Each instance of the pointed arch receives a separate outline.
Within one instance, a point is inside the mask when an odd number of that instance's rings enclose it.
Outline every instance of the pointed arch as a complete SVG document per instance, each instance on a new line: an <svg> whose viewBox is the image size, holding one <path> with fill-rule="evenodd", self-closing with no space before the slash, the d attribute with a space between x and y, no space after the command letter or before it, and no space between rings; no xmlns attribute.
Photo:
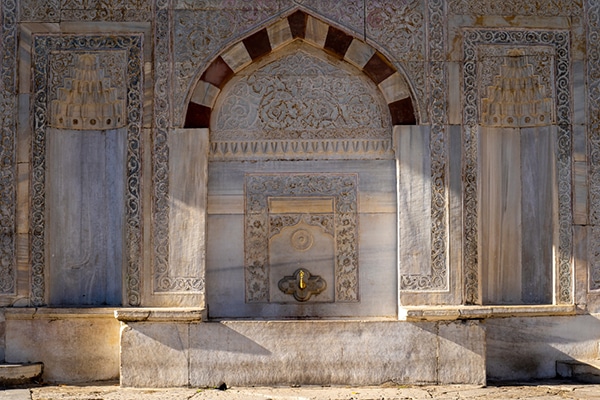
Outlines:
<svg viewBox="0 0 600 400"><path fill-rule="evenodd" d="M400 71L381 53L368 44L298 9L293 13L269 26L260 30L241 40L220 54L203 72L188 97L187 110L185 114L184 128L208 128L210 124L210 116L217 97L227 82L239 71L261 58L285 46L295 40L303 40L335 57L350 63L360 70L374 82L382 93L388 106L393 125L413 125L417 123L418 112L410 92L409 85L404 73Z"/></svg>

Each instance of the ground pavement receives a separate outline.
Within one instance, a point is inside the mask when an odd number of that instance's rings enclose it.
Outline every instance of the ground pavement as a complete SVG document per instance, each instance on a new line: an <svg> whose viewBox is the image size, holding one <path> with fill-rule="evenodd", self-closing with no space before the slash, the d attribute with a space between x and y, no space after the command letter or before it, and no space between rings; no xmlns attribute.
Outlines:
<svg viewBox="0 0 600 400"><path fill-rule="evenodd" d="M490 384L486 387L465 385L421 386L391 384L373 387L317 387L313 386L299 387L232 387L225 390L211 389L178 388L170 389L142 389L120 388L117 383L91 383L77 386L65 385L47 385L29 388L9 389L0 392L0 400L174 400L203 400L207 399L226 400L334 400L379 400L464 399L537 399L600 399L600 384L581 384L565 381Z"/></svg>

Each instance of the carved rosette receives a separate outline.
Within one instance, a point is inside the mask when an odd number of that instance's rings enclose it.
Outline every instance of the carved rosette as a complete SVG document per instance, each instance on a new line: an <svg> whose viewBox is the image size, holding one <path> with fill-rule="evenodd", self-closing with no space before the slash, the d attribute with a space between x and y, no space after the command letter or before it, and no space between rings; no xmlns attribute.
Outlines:
<svg viewBox="0 0 600 400"><path fill-rule="evenodd" d="M477 84L480 78L478 74L478 53L482 47L495 46L501 49L511 49L528 46L550 47L553 49L555 86L555 111L558 134L557 168L558 172L559 239L557 277L558 285L557 302L563 304L571 304L573 296L572 291L573 278L572 261L571 155L571 142L572 130L570 118L571 99L569 69L569 32L563 31L465 29L463 42L464 58L464 76L463 141L465 149L465 157L463 174L465 182L463 197L465 211L464 230L464 267L466 304L478 304L482 301L479 296L477 204L477 171L478 159L477 126L480 116L478 101L482 96L481 89Z"/></svg>
<svg viewBox="0 0 600 400"><path fill-rule="evenodd" d="M358 280L358 234L357 193L358 189L357 174L309 174L261 175L248 174L245 181L245 193L246 201L244 241L245 245L245 263L246 303L269 302L269 268L268 239L286 226L293 226L302 220L310 225L319 226L335 236L335 302L355 302L359 299ZM268 206L268 199L273 196L278 197L309 196L329 196L334 198L335 207L333 221L323 216L306 214L269 217Z"/></svg>
<svg viewBox="0 0 600 400"><path fill-rule="evenodd" d="M95 54L103 54L124 52L126 56L124 88L126 95L127 162L126 191L126 255L127 265L125 282L128 304L134 306L140 305L140 270L142 241L141 234L141 209L140 186L141 161L140 154L141 145L140 141L142 122L142 35L113 35L109 36L91 35L75 35L42 34L34 36L33 54L34 78L34 134L32 142L32 191L31 230L32 234L31 251L32 264L31 301L33 305L44 305L45 228L45 195L46 131L49 125L49 94L56 90L49 78L52 74L48 71L50 58L60 53Z"/></svg>

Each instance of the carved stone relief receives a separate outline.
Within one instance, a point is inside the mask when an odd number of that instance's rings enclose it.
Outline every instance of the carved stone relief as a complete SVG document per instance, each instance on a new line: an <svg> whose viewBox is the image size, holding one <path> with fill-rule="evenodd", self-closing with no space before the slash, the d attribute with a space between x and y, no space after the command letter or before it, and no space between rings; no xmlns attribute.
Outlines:
<svg viewBox="0 0 600 400"><path fill-rule="evenodd" d="M0 57L2 61L0 68L0 222L0 294L16 294L16 245L15 241L16 223L16 149L16 109L17 89L16 82L17 60L17 5L15 1L9 0L2 0L0 11L1 22L0 33Z"/></svg>
<svg viewBox="0 0 600 400"><path fill-rule="evenodd" d="M61 52L53 52L50 56L50 78L51 84L49 98L50 106L49 125L60 129L89 130L99 130L119 128L125 126L125 88L124 81L126 73L126 52L105 52L78 54Z"/></svg>
<svg viewBox="0 0 600 400"><path fill-rule="evenodd" d="M374 84L359 71L351 71L304 51L294 51L230 83L221 94L211 128L211 159L267 157L287 158L330 157L336 153L344 154L357 153L356 157L365 156L391 157L391 123L385 102Z"/></svg>
<svg viewBox="0 0 600 400"><path fill-rule="evenodd" d="M44 305L45 229L45 221L46 215L45 202L46 130L49 124L50 112L49 96L57 92L56 81L49 78L52 74L49 68L58 65L68 57L61 57L58 53L76 54L78 58L88 54L92 59L100 53L108 59L119 59L118 53L126 53L125 65L121 67L125 72L123 83L127 101L125 114L127 134L127 154L125 207L126 211L126 286L128 304L134 306L140 304L140 262L142 241L141 236L140 159L140 145L142 105L141 97L142 93L142 35L114 36L76 35L60 35L49 34L34 36L34 136L32 142L32 205L31 220L32 242L31 246L32 258L32 287L31 300L34 305Z"/></svg>
<svg viewBox="0 0 600 400"><path fill-rule="evenodd" d="M429 39L428 54L427 89L430 95L427 107L431 125L430 143L431 171L431 264L429 274L400 274L400 289L404 291L445 291L449 288L447 230L448 232L447 197L446 182L448 174L447 172L446 127L447 122L446 109L447 74L444 60L446 46L444 1L438 0L427 1L428 11L428 19L427 30Z"/></svg>
<svg viewBox="0 0 600 400"><path fill-rule="evenodd" d="M130 0L126 1L118 0L86 1L88 0L50 0L46 1L32 0L22 0L20 3L20 21L43 22L80 21L114 21L118 22L127 21L152 21L152 0Z"/></svg>
<svg viewBox="0 0 600 400"><path fill-rule="evenodd" d="M590 168L589 185L590 222L592 226L589 244L590 257L589 290L600 290L600 0L587 0L585 10L587 30L587 83L588 87L587 96L589 110L588 115L588 125L587 130Z"/></svg>
<svg viewBox="0 0 600 400"><path fill-rule="evenodd" d="M554 49L549 47L510 48L509 50L492 46L481 46L479 54L480 79L478 91L483 97L480 101L481 116L479 121L483 125L501 127L521 127L544 126L554 124L554 113L553 94L554 70L553 59ZM507 54L498 54L503 52Z"/></svg>
<svg viewBox="0 0 600 400"><path fill-rule="evenodd" d="M231 43L238 39L250 30L278 13L280 9L275 1L263 7L248 7L247 3L243 1L221 3L217 2L211 3L211 7L202 8L195 6L191 9L178 9L174 11L174 63L175 67L174 98L174 120L179 121L182 117L181 110L185 100L185 96L190 90L189 85L193 84L193 78L198 72L198 68L206 64L217 52L225 47L227 43Z"/></svg>
<svg viewBox="0 0 600 400"><path fill-rule="evenodd" d="M501 15L512 16L516 15L537 16L578 16L582 14L582 5L580 1L566 0L539 0L530 2L518 0L499 1L493 0L449 0L448 4L448 8L451 14L462 15Z"/></svg>
<svg viewBox="0 0 600 400"><path fill-rule="evenodd" d="M287 228L296 226L303 227L305 232L298 233L300 229L294 230L290 237L291 245L302 251L310 248L311 227L318 227L320 233L335 238L332 251L334 282L330 282L334 291L334 302L351 302L358 301L358 229L357 198L358 184L356 174L288 174L286 175L247 175L245 182L246 209L245 214L245 257L246 303L270 302L270 255L269 240ZM298 197L308 199L323 198L324 203L329 200L329 212L319 212L309 206L302 212L288 212L280 213L268 205L274 198L294 201Z"/></svg>
<svg viewBox="0 0 600 400"><path fill-rule="evenodd" d="M547 60L548 50L533 53L546 62L539 61L537 70L546 68L545 74L551 72L547 69L552 65L553 80L556 91L554 95L554 110L558 132L557 168L558 172L559 245L557 274L558 292L556 300L560 303L570 303L572 299L571 287L572 283L571 263L572 243L571 223L572 219L571 200L571 135L570 106L571 102L569 68L569 33L564 31L499 30L469 29L464 31L464 93L465 105L463 111L463 141L465 149L464 180L466 182L464 190L465 223L464 230L464 257L466 300L467 304L479 304L478 248L477 205L477 153L478 149L477 136L477 125L482 111L477 101L485 95L478 83L481 78L489 80L493 76L480 76L485 72L495 76L478 55L481 48L484 54L490 54L490 49L485 46L497 47L496 52L507 52L520 49L526 46L533 46L537 48L551 48L552 60Z"/></svg>
<svg viewBox="0 0 600 400"><path fill-rule="evenodd" d="M333 0L295 0L296 3L301 4L305 7L316 12L321 15L361 35L364 33L364 28L365 4L364 0L346 0L341 8L339 1Z"/></svg>

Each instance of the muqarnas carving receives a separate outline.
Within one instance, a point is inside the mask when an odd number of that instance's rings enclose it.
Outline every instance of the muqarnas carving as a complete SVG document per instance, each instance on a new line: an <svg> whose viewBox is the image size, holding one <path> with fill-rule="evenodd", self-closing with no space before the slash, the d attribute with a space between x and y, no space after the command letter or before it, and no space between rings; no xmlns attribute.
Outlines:
<svg viewBox="0 0 600 400"><path fill-rule="evenodd" d="M553 99L545 95L545 89L539 76L534 74L533 65L528 63L524 52L519 49L512 49L508 53L499 75L494 76L494 84L487 87L487 97L482 99L481 123L488 126L503 127L528 127L550 125L553 121Z"/></svg>
<svg viewBox="0 0 600 400"><path fill-rule="evenodd" d="M50 113L50 126L62 129L85 130L100 130L122 128L125 124L125 98L119 95L117 88L112 87L110 78L105 77L104 69L100 68L97 54L85 53L76 56L70 77L64 79L63 85L57 91L57 98L51 102Z"/></svg>

